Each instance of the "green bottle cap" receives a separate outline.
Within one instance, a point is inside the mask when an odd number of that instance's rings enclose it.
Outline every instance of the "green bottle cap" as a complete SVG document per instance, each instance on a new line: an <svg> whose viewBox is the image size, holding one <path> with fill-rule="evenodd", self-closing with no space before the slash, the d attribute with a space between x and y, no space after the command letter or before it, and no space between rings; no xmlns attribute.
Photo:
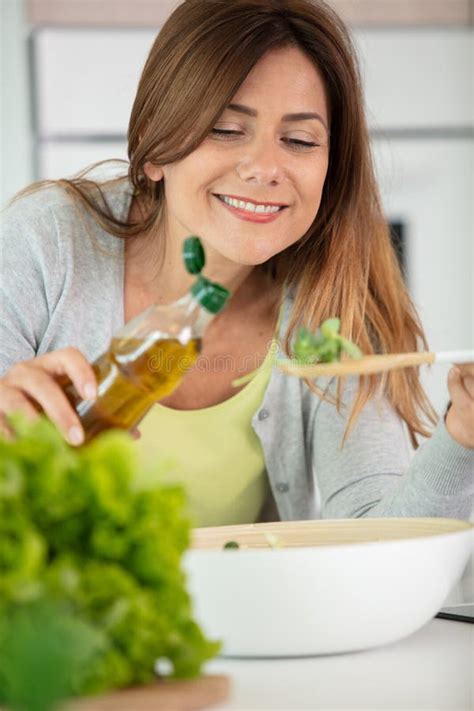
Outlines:
<svg viewBox="0 0 474 711"><path fill-rule="evenodd" d="M191 292L194 297L201 305L204 308L211 313L216 314L222 310L226 303L231 293L226 289L218 284L212 282L203 276L199 276L197 280L191 288Z"/></svg>
<svg viewBox="0 0 474 711"><path fill-rule="evenodd" d="M205 264L205 254L199 237L195 236L191 236L184 240L183 249L183 259L187 271L192 274L200 274Z"/></svg>

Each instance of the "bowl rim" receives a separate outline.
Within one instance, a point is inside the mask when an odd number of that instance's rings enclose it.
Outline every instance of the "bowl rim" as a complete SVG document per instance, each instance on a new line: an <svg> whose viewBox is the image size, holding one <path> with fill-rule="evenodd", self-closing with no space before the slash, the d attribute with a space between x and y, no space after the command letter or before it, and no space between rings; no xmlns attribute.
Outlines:
<svg viewBox="0 0 474 711"><path fill-rule="evenodd" d="M277 545L273 546L269 543L265 545L261 543L254 545L243 542L238 549L224 549L220 542L214 545L200 546L191 544L186 552L195 554L210 553L229 553L245 555L275 553L286 554L292 551L323 551L360 548L370 546L391 545L412 544L416 541L424 541L428 539L437 539L455 536L466 536L474 532L474 523L460 519L453 519L443 518L444 525L453 524L453 529L429 533L421 533L400 537L393 536L377 540L368 540L344 541L340 543L335 542L324 544L311 544ZM367 519L375 530L377 522L386 521L388 517ZM343 523L349 521L353 522L360 519L321 519L321 521L328 522L336 521ZM418 517L417 521L440 521L440 517ZM391 521L407 521L402 517L391 517ZM229 537L228 541L233 540L239 536ZM254 527L260 524L250 524ZM265 529L259 529L264 533ZM273 522L277 523L287 523L285 522ZM219 527L222 532L223 527Z"/></svg>

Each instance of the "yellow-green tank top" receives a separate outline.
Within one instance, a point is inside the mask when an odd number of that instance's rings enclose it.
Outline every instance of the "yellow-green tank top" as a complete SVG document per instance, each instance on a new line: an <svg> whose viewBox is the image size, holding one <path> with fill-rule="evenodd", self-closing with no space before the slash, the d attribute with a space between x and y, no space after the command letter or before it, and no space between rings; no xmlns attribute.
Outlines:
<svg viewBox="0 0 474 711"><path fill-rule="evenodd" d="M266 498L269 487L261 445L252 427L251 420L262 401L271 373L276 343L274 339L265 359L250 382L229 399L214 406L196 410L175 410L156 403L138 426L142 437L135 442L141 462L147 468L158 462L163 462L162 482L184 485L188 500L188 513L194 527L252 523L256 521Z"/></svg>

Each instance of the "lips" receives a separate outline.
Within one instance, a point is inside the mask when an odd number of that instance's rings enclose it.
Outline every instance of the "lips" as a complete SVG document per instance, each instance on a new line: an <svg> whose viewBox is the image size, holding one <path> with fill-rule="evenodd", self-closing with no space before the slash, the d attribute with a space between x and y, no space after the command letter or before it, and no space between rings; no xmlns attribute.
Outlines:
<svg viewBox="0 0 474 711"><path fill-rule="evenodd" d="M261 205L265 206L278 207L282 209L288 207L288 204L284 203L264 201L257 201L251 198L247 197L230 194L224 193L226 194L213 194L220 199L223 197L231 198L245 203L250 203L256 205Z"/></svg>
<svg viewBox="0 0 474 711"><path fill-rule="evenodd" d="M215 195L216 198L221 206L238 219L248 222L266 224L275 221L283 214L285 209L288 206L280 206L280 209L269 213L259 213L232 206L227 203L218 196L220 195ZM254 203L258 205L260 203Z"/></svg>

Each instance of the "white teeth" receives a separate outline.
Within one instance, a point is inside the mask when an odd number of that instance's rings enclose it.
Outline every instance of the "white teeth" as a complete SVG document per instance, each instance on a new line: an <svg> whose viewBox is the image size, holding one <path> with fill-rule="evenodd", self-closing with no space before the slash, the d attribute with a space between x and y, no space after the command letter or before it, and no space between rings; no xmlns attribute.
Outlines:
<svg viewBox="0 0 474 711"><path fill-rule="evenodd" d="M253 203L241 201L222 195L220 197L225 203L237 208L245 210L250 212L257 213L266 213L270 214L278 212L281 209L277 206L267 206L260 204L256 205Z"/></svg>

